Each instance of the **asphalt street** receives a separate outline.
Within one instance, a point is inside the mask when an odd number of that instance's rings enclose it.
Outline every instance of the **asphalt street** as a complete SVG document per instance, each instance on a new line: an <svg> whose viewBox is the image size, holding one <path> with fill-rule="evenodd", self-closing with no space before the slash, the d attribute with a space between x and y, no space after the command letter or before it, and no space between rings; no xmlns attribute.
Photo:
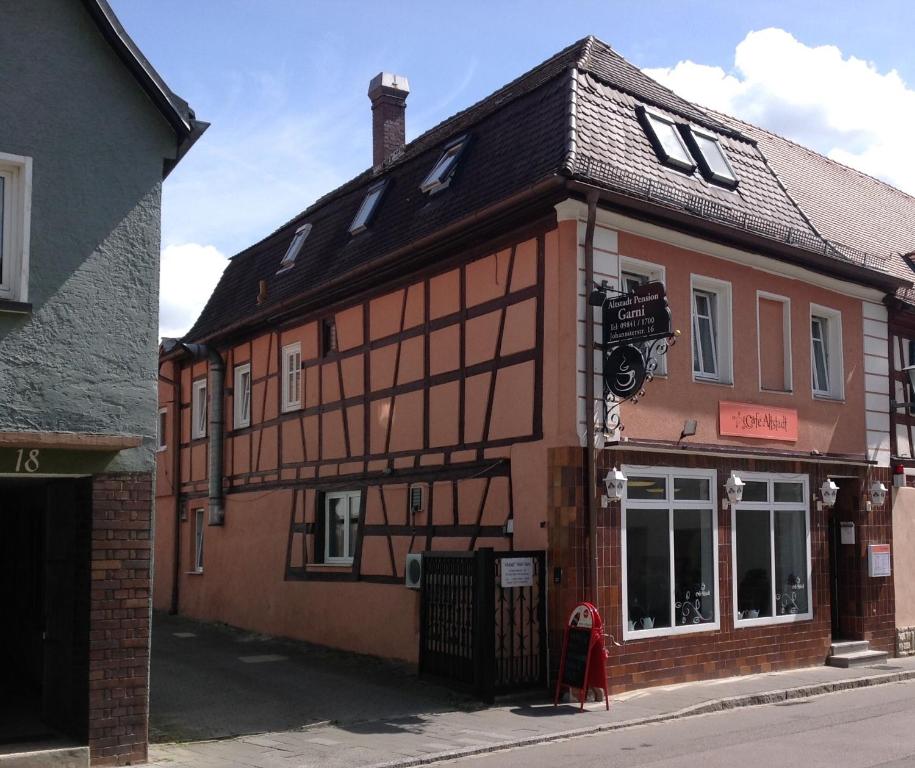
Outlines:
<svg viewBox="0 0 915 768"><path fill-rule="evenodd" d="M553 768L560 766L606 768L648 766L655 768L801 768L898 768L915 766L915 681L904 682L688 718L502 752L448 762L450 767L485 768Z"/></svg>

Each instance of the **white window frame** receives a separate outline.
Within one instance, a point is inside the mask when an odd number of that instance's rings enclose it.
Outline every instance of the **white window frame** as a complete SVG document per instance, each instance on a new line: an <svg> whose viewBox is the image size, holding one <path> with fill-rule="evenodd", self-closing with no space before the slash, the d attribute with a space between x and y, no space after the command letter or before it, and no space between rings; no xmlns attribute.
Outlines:
<svg viewBox="0 0 915 768"><path fill-rule="evenodd" d="M648 138L660 161L664 164L688 175L692 175L696 168L695 159L686 144L675 120L665 115L640 105L636 110ZM669 132L682 153L682 157L678 157L669 153L660 133L661 129Z"/></svg>
<svg viewBox="0 0 915 768"><path fill-rule="evenodd" d="M622 633L624 641L664 636L716 631L720 630L720 600L718 514L718 493L717 472L713 470L688 468L623 465L621 470L626 477L632 476L664 478L666 483L666 497L663 501L639 500L629 501L627 487L621 505L621 553ZM641 509L668 509L670 600L672 617L675 613L676 600L675 587L674 536L673 514L675 509L711 510L713 579L715 593L714 606L715 614L713 622L638 630L628 630L628 572L627 549L627 519L630 507ZM673 483L674 477L708 479L711 498L707 501L673 501Z"/></svg>
<svg viewBox="0 0 915 768"><path fill-rule="evenodd" d="M693 381L698 382L733 386L733 347L732 288L730 282L691 273L690 284L691 346L690 350ZM697 373L692 362L693 351L697 342L696 335L696 327L695 294L696 290L716 296L717 314L715 326L716 338L716 354L717 372L715 376Z"/></svg>
<svg viewBox="0 0 915 768"><path fill-rule="evenodd" d="M349 228L349 232L353 235L358 234L366 230L371 222L383 196L388 180L384 179L376 183L369 187L363 200Z"/></svg>
<svg viewBox="0 0 915 768"><path fill-rule="evenodd" d="M193 511L194 531L194 558L192 572L198 574L203 573L204 543L205 518L206 510L203 508L198 508Z"/></svg>
<svg viewBox="0 0 915 768"><path fill-rule="evenodd" d="M844 363L842 333L842 316L840 311L820 305L811 303L809 316L808 331L810 338L810 357L811 375L810 380L812 396L817 399L844 400ZM827 337L826 338L827 374L829 378L829 390L817 390L814 386L814 344L812 334L812 324L814 318L821 318L826 320Z"/></svg>
<svg viewBox="0 0 915 768"><path fill-rule="evenodd" d="M167 408L160 408L158 411L157 422L156 445L156 452L164 452L167 448L167 425L168 421L167 416L168 412Z"/></svg>
<svg viewBox="0 0 915 768"><path fill-rule="evenodd" d="M312 223L305 223L296 230L288 248L281 260L277 273L278 274L285 272L292 268L300 251L312 228Z"/></svg>
<svg viewBox="0 0 915 768"><path fill-rule="evenodd" d="M192 439L198 439L206 437L207 433L208 404L207 397L207 378L202 378L193 381L192 386L191 419L191 435Z"/></svg>
<svg viewBox="0 0 915 768"><path fill-rule="evenodd" d="M776 394L793 394L793 372L791 322L791 300L787 297L757 289L756 298L757 350L758 355L759 391ZM784 390L775 390L763 388L762 379L762 354L761 350L762 340L759 309L761 300L766 300L782 304L783 314L784 363Z"/></svg>
<svg viewBox="0 0 915 768"><path fill-rule="evenodd" d="M774 499L774 482L803 482L803 502L742 502L731 506L731 530L732 594L734 625L735 629L812 620L814 611L814 593L812 583L809 474L786 474L737 471L743 481L764 481L768 483L768 499ZM769 510L769 520L771 584L771 598L774 616L741 619L738 611L737 554L737 537L736 516L739 510ZM778 615L775 611L776 597L775 570L775 538L774 511L799 511L802 504L804 508L806 541L806 587L808 595L808 610L804 613Z"/></svg>
<svg viewBox="0 0 915 768"><path fill-rule="evenodd" d="M28 301L28 291L32 181L32 158L0 152L0 176L3 180L2 219L0 223L0 299L24 303Z"/></svg>
<svg viewBox="0 0 915 768"><path fill-rule="evenodd" d="M350 548L350 519L353 514L353 500L358 504L355 510L357 527L361 513L362 495L361 491L339 491L325 493L323 505L324 525L323 560L325 564L338 565L350 565L354 562L354 558L349 556L330 557L328 554L331 528L329 523L330 503L332 499L342 499L346 501L347 507L347 518L344 528L344 544L343 551L348 552Z"/></svg>
<svg viewBox="0 0 915 768"><path fill-rule="evenodd" d="M465 134L446 144L440 156L420 185L420 192L434 194L448 187L452 180L462 153L466 146L469 137Z"/></svg>
<svg viewBox="0 0 915 768"><path fill-rule="evenodd" d="M737 177L718 136L711 132L691 124L685 130L688 145L692 155L696 161L703 176L708 181L732 189L737 188L738 182ZM723 161L727 175L722 174L714 170L708 156L697 139L697 137L705 140L714 145L715 149Z"/></svg>
<svg viewBox="0 0 915 768"><path fill-rule="evenodd" d="M302 408L302 382L301 359L301 345L299 341L282 347L282 411L286 412ZM291 377L294 373L294 385Z"/></svg>
<svg viewBox="0 0 915 768"><path fill-rule="evenodd" d="M237 429L250 426L251 420L251 363L245 363L234 367L233 408L233 427Z"/></svg>
<svg viewBox="0 0 915 768"><path fill-rule="evenodd" d="M646 279L647 282L660 282L666 287L666 268L662 265L626 256L620 256L619 261L618 287L620 291L626 291L623 282L623 273L629 273ZM658 366L653 375L663 377L667 375L667 359L665 354L658 358Z"/></svg>

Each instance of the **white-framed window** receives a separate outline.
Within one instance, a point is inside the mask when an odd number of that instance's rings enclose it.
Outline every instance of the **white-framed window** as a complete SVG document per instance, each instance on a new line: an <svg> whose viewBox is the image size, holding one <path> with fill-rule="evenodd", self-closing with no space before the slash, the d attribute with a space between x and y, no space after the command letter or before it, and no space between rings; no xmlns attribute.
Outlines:
<svg viewBox="0 0 915 768"><path fill-rule="evenodd" d="M192 385L191 431L191 439L197 439L205 437L207 433L207 412L208 408L207 393L207 380L203 378L194 381Z"/></svg>
<svg viewBox="0 0 915 768"><path fill-rule="evenodd" d="M362 203L350 225L349 232L352 234L357 234L367 229L379 204L384 191L389 180L385 179L370 186Z"/></svg>
<svg viewBox="0 0 915 768"><path fill-rule="evenodd" d="M800 474L766 474L740 471L739 475L745 482L742 501L731 508L733 591L735 627L790 622L811 619L813 615L811 580L809 495L809 476Z"/></svg>
<svg viewBox="0 0 915 768"><path fill-rule="evenodd" d="M694 380L731 384L733 380L732 371L732 334L731 283L702 276L691 275L692 352Z"/></svg>
<svg viewBox="0 0 915 768"><path fill-rule="evenodd" d="M792 352L791 345L791 303L788 297L757 290L757 327L759 382L760 391L789 393L793 391Z"/></svg>
<svg viewBox="0 0 915 768"><path fill-rule="evenodd" d="M193 572L198 573L203 573L204 541L204 531L206 523L205 518L205 511L202 507L194 510L193 516L194 524L194 553Z"/></svg>
<svg viewBox="0 0 915 768"><path fill-rule="evenodd" d="M0 299L19 302L28 301L32 168L32 158L0 152Z"/></svg>
<svg viewBox="0 0 915 768"><path fill-rule="evenodd" d="M324 563L329 564L352 564L354 557L357 538L361 499L361 491L347 491L345 492L327 492L324 497Z"/></svg>
<svg viewBox="0 0 915 768"><path fill-rule="evenodd" d="M623 609L623 638L629 639L713 630L720 626L717 589L718 585L717 476L714 470L626 466L621 469L628 479L622 507L622 530L621 541Z"/></svg>
<svg viewBox="0 0 915 768"><path fill-rule="evenodd" d="M293 410L301 407L302 402L301 393L301 344L297 342L283 347L282 354L283 367L282 374L282 401L283 411Z"/></svg>
<svg viewBox="0 0 915 768"><path fill-rule="evenodd" d="M251 369L250 362L234 367L233 414L233 425L235 429L246 427L250 426L251 410Z"/></svg>
<svg viewBox="0 0 915 768"><path fill-rule="evenodd" d="M156 441L157 452L161 452L167 449L167 426L168 420L167 418L168 412L166 408L161 408L158 412Z"/></svg>
<svg viewBox="0 0 915 768"><path fill-rule="evenodd" d="M692 154L699 166L701 173L707 180L732 189L737 186L738 181L717 136L706 130L693 125L684 128L683 132Z"/></svg>
<svg viewBox="0 0 915 768"><path fill-rule="evenodd" d="M460 157L467 143L468 135L462 135L445 145L441 156L420 185L420 190L425 193L436 193L446 188L450 185Z"/></svg>
<svg viewBox="0 0 915 768"><path fill-rule="evenodd" d="M312 223L305 223L297 229L290 244L281 261L278 269L277 274L284 272L292 268L299 253L312 228Z"/></svg>
<svg viewBox="0 0 915 768"><path fill-rule="evenodd" d="M814 396L836 399L844 399L844 367L842 345L842 320L840 311L811 303L810 309L811 359L812 392Z"/></svg>
<svg viewBox="0 0 915 768"><path fill-rule="evenodd" d="M686 146L674 120L667 116L639 105L636 109L638 117L652 146L661 162L688 174L692 174L696 167L695 163Z"/></svg>
<svg viewBox="0 0 915 768"><path fill-rule="evenodd" d="M631 292L640 286L650 282L660 282L666 286L666 271L664 266L626 256L620 256L619 265L620 274L619 279L619 290L625 292ZM658 358L658 366L654 374L663 376L667 374L667 362L666 355Z"/></svg>

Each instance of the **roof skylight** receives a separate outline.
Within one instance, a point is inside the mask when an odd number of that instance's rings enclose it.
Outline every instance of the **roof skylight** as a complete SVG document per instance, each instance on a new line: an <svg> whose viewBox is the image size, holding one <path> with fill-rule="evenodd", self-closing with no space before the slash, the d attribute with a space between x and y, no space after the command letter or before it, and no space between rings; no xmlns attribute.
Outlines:
<svg viewBox="0 0 915 768"><path fill-rule="evenodd" d="M650 141L661 162L672 167L691 174L695 169L696 165L688 151L673 120L658 113L649 111L640 105L637 109L637 114Z"/></svg>
<svg viewBox="0 0 915 768"><path fill-rule="evenodd" d="M297 229L295 234L287 250L280 263L278 273L288 270L293 266L305 240L308 236L312 228L312 223L306 223Z"/></svg>
<svg viewBox="0 0 915 768"><path fill-rule="evenodd" d="M737 187L738 181L731 167L717 137L710 133L694 126L684 127L684 134L691 150L697 161L704 177L709 181L732 188Z"/></svg>
<svg viewBox="0 0 915 768"><path fill-rule="evenodd" d="M447 187L450 183L460 155L466 145L468 136L464 135L454 140L445 146L443 153L430 172L419 187L422 192L434 193Z"/></svg>
<svg viewBox="0 0 915 768"><path fill-rule="evenodd" d="M369 188L362 203L355 216L349 228L349 232L354 235L366 230L377 208L387 183L387 180L382 180Z"/></svg>

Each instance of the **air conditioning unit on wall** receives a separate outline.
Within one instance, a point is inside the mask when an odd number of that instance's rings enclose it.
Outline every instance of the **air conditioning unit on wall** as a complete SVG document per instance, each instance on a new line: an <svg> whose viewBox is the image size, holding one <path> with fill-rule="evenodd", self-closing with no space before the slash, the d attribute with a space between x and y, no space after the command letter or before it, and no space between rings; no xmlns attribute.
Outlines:
<svg viewBox="0 0 915 768"><path fill-rule="evenodd" d="M420 589L422 578L422 554L418 553L410 553L406 555L405 570L405 586L412 589Z"/></svg>

